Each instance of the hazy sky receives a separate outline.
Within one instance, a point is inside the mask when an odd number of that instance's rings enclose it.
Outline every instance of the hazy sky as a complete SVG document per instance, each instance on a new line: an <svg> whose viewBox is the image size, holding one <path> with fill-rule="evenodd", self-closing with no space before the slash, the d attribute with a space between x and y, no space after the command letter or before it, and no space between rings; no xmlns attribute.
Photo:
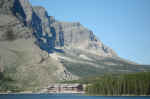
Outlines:
<svg viewBox="0 0 150 99"><path fill-rule="evenodd" d="M114 50L115 50L118 55L126 59L128 59L139 63L146 64L150 64L150 0L30 0L33 6L34 5L40 5L46 8L50 16L55 16L56 19L62 21L75 22L79 22L94 32L101 41L106 45L110 47Z"/></svg>

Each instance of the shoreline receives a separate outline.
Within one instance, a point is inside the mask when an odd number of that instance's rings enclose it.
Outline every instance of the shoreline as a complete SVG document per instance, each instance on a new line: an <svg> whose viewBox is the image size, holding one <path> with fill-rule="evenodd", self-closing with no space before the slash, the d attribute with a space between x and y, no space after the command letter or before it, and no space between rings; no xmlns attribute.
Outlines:
<svg viewBox="0 0 150 99"><path fill-rule="evenodd" d="M33 94L37 95L44 94L51 94L55 95L68 94L80 94L84 96L100 96L113 97L137 97L135 96L141 97L146 96L150 96L150 95L91 95L84 93L72 93L74 92L70 93L35 93L31 92L31 93L24 92L20 92L18 93L0 93L0 95L14 95L12 94L17 95L23 95L21 94L25 95L29 95Z"/></svg>

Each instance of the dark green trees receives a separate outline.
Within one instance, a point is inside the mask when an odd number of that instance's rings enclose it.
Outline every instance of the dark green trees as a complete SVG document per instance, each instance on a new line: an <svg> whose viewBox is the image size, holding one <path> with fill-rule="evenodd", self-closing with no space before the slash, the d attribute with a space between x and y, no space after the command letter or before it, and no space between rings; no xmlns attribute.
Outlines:
<svg viewBox="0 0 150 99"><path fill-rule="evenodd" d="M142 72L144 73L128 74L127 74L119 76L109 76L111 75L100 77L94 82L93 82L86 87L86 91L88 94L105 95L150 95L150 72Z"/></svg>

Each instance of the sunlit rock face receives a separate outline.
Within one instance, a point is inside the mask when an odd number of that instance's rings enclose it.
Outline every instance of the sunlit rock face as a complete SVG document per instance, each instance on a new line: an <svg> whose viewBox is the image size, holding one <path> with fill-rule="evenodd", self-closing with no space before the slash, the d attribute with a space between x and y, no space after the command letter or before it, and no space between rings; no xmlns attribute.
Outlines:
<svg viewBox="0 0 150 99"><path fill-rule="evenodd" d="M78 78L78 77L69 72L60 62L60 61L52 57L48 54L53 52L55 39L55 34L51 32L50 21L49 17L45 10L41 7L37 7L33 8L28 1L29 0L1 0L0 3L0 57L0 72L6 71L4 73L4 74L9 75L14 80L20 82L17 82L19 86L24 86L24 82L28 83L28 87L36 84L37 85L42 86L51 82L62 80L69 80L73 79Z"/></svg>
<svg viewBox="0 0 150 99"><path fill-rule="evenodd" d="M117 55L112 49L106 46L98 39L96 37L92 31L86 28L78 22L61 22L53 19L53 21L51 23L51 28L52 32L56 34L55 46L61 46L59 47L63 46L70 48L75 48L80 50L84 50L89 52L94 53L101 56L116 57Z"/></svg>
<svg viewBox="0 0 150 99"><path fill-rule="evenodd" d="M14 17L13 23L12 21L10 22L12 25L17 25L15 29L9 30L7 34L12 31L14 31L14 33L16 33L17 29L21 27L26 28L26 27L30 28L30 32L31 30L30 34L27 28L22 31L28 32L26 34L21 33L14 34L12 35L12 39L15 39L16 35L19 37L25 37L27 38L32 36L32 33L35 38L36 38L36 42L35 43L43 50L47 51L48 53L52 53L55 48L56 47L77 48L80 50L84 50L97 54L101 56L109 56L107 57L117 56L114 51L110 48L106 46L99 40L96 37L91 30L88 29L83 26L78 22L62 22L55 20L55 18L51 16L48 16L48 14L46 10L42 7L38 6L32 7L28 0L15 0L7 1L1 0L0 4L2 5L1 8L1 12L6 13L11 13L9 14L13 16L13 15L17 17ZM1 39L7 39L5 35L6 33L5 34L1 36L3 36ZM9 17L8 15L4 20L9 20L10 15ZM13 19L11 18L10 18L11 20ZM10 23L8 22L7 22L8 24ZM10 26L8 25L7 25L8 27ZM5 17L3 16L2 16L1 17ZM3 20L2 18L0 19ZM18 23L20 22L21 24Z"/></svg>
<svg viewBox="0 0 150 99"><path fill-rule="evenodd" d="M51 82L56 82L60 81L73 80L85 77L92 76L102 75L109 72L114 73L121 73L130 72L128 73L145 70L148 68L146 67L137 66L137 64L119 58L113 50L105 45L96 37L92 31L86 28L78 22L63 22L56 20L53 16L49 16L45 9L38 6L32 7L28 0L0 0L0 72L4 73L4 75L8 75L16 82L10 84L21 88L23 87L31 89L31 88L40 87L40 88L46 86Z"/></svg>
<svg viewBox="0 0 150 99"><path fill-rule="evenodd" d="M25 25L25 14L23 9L20 4L19 0L1 0L0 3L1 6L0 11L0 40L3 41L8 40L6 41L11 41L21 38L29 39L28 38L32 37L32 29L27 28Z"/></svg>
<svg viewBox="0 0 150 99"><path fill-rule="evenodd" d="M50 30L50 21L47 11L46 12L45 8L39 6L35 6L34 8L33 6L33 9L37 16L41 19L42 29L42 34L44 35L49 34L47 35L52 36Z"/></svg>
<svg viewBox="0 0 150 99"><path fill-rule="evenodd" d="M39 44L40 48L48 52L49 53L51 53L55 45L54 44L55 38L54 36L55 34L51 32L50 21L47 11L42 7L38 6L34 6L36 7L33 7L33 9L35 13L40 20L41 27L41 31L38 32L38 30L36 34L35 32L35 36L37 39L37 43Z"/></svg>

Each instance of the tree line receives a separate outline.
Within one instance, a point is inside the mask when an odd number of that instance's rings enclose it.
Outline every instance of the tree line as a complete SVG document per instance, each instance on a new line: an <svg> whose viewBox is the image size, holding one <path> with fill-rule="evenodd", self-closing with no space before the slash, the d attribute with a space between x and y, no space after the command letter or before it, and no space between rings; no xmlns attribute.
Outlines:
<svg viewBox="0 0 150 99"><path fill-rule="evenodd" d="M118 76L106 75L105 75L101 77L95 77L95 80L92 80L95 82L90 82L87 86L85 91L87 92L85 93L96 95L116 95L114 96L121 95L150 95L150 72L139 72L141 73L129 74L123 74Z"/></svg>

